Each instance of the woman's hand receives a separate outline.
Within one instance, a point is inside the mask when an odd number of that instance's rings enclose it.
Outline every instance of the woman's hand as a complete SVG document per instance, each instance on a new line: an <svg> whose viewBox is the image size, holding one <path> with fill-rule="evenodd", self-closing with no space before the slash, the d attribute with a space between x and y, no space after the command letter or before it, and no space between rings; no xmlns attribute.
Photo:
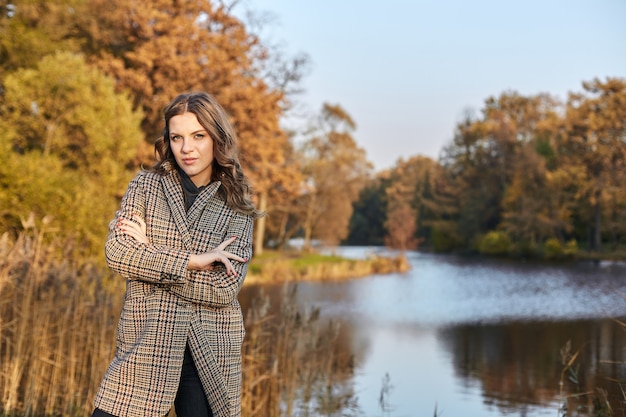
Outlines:
<svg viewBox="0 0 626 417"><path fill-rule="evenodd" d="M217 262L222 263L225 267L228 275L238 275L230 261L231 259L241 262L245 262L248 260L226 251L225 248L235 240L237 236L233 236L223 242L215 248L205 253L199 254L191 254L189 260L188 265L188 269L193 270L213 270L213 264Z"/></svg>
<svg viewBox="0 0 626 417"><path fill-rule="evenodd" d="M149 244L150 242L147 236L146 231L146 224L143 219L139 216L133 215L133 220L121 219L117 222L117 226L124 234L133 238L140 243Z"/></svg>

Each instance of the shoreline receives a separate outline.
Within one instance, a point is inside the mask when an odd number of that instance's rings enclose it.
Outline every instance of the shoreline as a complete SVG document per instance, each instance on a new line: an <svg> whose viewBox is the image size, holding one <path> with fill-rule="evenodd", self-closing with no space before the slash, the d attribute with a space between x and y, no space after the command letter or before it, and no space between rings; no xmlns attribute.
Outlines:
<svg viewBox="0 0 626 417"><path fill-rule="evenodd" d="M363 259L353 259L330 255L285 253L287 254L273 254L270 259L261 258L256 260L253 257L245 282L247 284L257 284L276 283L296 281L334 281L348 279L354 279L376 274L404 273L410 270L410 265L404 254L393 256L372 255Z"/></svg>

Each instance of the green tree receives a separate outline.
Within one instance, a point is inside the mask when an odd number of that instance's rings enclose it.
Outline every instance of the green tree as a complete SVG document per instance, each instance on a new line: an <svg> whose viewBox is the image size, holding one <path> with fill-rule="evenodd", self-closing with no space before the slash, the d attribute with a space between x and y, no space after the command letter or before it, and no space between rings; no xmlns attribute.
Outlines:
<svg viewBox="0 0 626 417"><path fill-rule="evenodd" d="M500 215L499 204L503 188L501 181L503 177L499 169L501 165L498 161L502 152L492 138L485 133L485 125L482 121L468 117L456 126L453 142L444 148L441 161L450 173L449 178L453 185L449 188L457 191L456 197L459 210L457 218L456 233L463 245L467 247L471 246L474 238L482 233L495 227L500 222Z"/></svg>
<svg viewBox="0 0 626 417"><path fill-rule="evenodd" d="M0 3L0 81L7 75L21 68L34 68L41 58L56 51L69 50L76 52L80 51L80 44L71 36L73 29L74 21L77 16L77 8L83 0L60 0L47 2L38 0L15 0Z"/></svg>
<svg viewBox="0 0 626 417"><path fill-rule="evenodd" d="M349 234L343 243L350 245L365 245L382 246L384 243L385 229L384 224L387 210L386 191L387 182L383 173L373 179L361 190L358 200L353 203L353 213L350 220L349 227Z"/></svg>
<svg viewBox="0 0 626 417"><path fill-rule="evenodd" d="M129 97L115 93L113 81L98 70L87 65L82 57L68 52L60 52L43 58L35 69L22 69L6 77L4 94L0 103L0 134L4 148L2 154L4 160L0 165L2 186L0 196L4 210L2 227L7 228L19 227L20 219L32 212L38 217L51 216L56 226L65 233L74 233L86 239L92 248L99 247L106 234L106 225L113 213L132 173L128 168L135 154L137 143L141 142L142 135L139 129L141 113L133 111Z"/></svg>

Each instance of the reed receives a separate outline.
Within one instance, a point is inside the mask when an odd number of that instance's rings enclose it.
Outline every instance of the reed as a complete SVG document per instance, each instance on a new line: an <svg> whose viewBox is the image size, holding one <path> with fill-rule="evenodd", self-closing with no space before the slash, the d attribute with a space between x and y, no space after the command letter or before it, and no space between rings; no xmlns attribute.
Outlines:
<svg viewBox="0 0 626 417"><path fill-rule="evenodd" d="M113 353L115 321L121 307L120 288L105 283L113 283L102 269L87 262L78 263L62 256L63 249L59 242L46 243L45 232L33 228L21 234L13 242L5 233L0 240L0 413L10 416L84 415L90 407L99 381Z"/></svg>
<svg viewBox="0 0 626 417"><path fill-rule="evenodd" d="M82 416L91 414L95 393L107 366L114 354L116 324L120 313L124 290L124 281L96 263L69 254L68 243L54 240L54 231L30 227L14 239L4 234L0 239L0 416ZM242 403L244 415L269 417L296 415L347 415L358 408L355 396L347 384L353 371L353 358L343 352L351 350L338 347L348 342L337 323L322 319L317 308L307 312L297 311L293 292L285 293L281 306L270 306L266 298L259 298L246 314L247 335L243 348L243 382Z"/></svg>
<svg viewBox="0 0 626 417"><path fill-rule="evenodd" d="M349 387L348 380L353 376L354 360L348 349L340 349L341 345L346 343L338 323L321 319L319 309L315 308L307 312L296 310L294 299L297 287L285 288L282 304L276 314L272 314L267 298L261 297L250 309L246 317L247 341L244 345L243 363L244 369L243 409L244 415L273 417L294 415L307 416L349 415L358 412L359 408L355 394Z"/></svg>
<svg viewBox="0 0 626 417"><path fill-rule="evenodd" d="M587 416L592 417L614 417L626 415L626 394L624 390L625 381L613 380L615 391L620 393L611 395L607 389L590 382L584 382L580 375L578 362L581 351L572 352L571 341L569 339L560 351L562 367L559 383L559 417ZM621 327L626 327L622 321L615 320ZM621 362L622 367L626 362Z"/></svg>

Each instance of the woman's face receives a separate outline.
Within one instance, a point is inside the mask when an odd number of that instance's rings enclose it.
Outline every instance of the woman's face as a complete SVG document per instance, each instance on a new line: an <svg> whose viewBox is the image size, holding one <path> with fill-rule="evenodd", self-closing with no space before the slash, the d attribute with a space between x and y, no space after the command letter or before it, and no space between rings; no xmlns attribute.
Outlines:
<svg viewBox="0 0 626 417"><path fill-rule="evenodd" d="M199 123L195 114L188 112L183 114L174 116L169 119L170 146L179 167L188 175L195 185L199 187L207 184L210 182L212 171L212 165L214 157L213 150L213 141L203 126Z"/></svg>

